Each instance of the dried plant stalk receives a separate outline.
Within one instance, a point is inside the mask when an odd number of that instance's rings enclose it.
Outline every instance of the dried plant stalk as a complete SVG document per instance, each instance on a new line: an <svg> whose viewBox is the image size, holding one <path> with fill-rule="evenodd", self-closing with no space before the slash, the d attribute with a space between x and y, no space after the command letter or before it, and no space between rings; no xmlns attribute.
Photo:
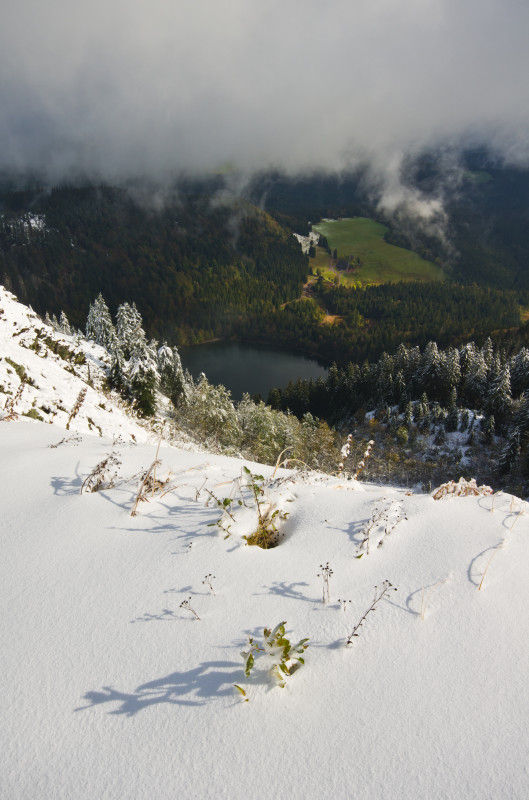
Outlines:
<svg viewBox="0 0 529 800"><path fill-rule="evenodd" d="M420 619L424 620L427 607L430 596L435 588L445 583L450 579L446 578L438 581L429 588L429 590L425 596L424 587L422 588L421 599L421 608Z"/></svg>
<svg viewBox="0 0 529 800"><path fill-rule="evenodd" d="M137 509L138 505L141 500L145 499L144 489L151 474L154 470L156 466L162 462L155 460L151 465L145 475L139 488L132 511L131 512L131 516L135 516L137 513ZM153 485L155 483L153 479Z"/></svg>
<svg viewBox="0 0 529 800"><path fill-rule="evenodd" d="M71 411L66 425L66 430L69 430L71 422L79 412L82 405L85 399L87 392L87 388L82 388Z"/></svg>
<svg viewBox="0 0 529 800"><path fill-rule="evenodd" d="M506 541L504 540L498 544L495 548L487 563L480 582L478 589L480 591L482 587L486 574L491 563L493 559L497 554L500 549L502 549Z"/></svg>

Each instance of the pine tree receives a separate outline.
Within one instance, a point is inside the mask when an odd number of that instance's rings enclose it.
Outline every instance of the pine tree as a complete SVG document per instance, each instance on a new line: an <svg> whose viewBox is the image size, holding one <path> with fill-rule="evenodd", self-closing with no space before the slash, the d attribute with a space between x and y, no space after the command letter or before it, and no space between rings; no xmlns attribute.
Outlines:
<svg viewBox="0 0 529 800"><path fill-rule="evenodd" d="M123 303L118 308L116 316L116 330L118 339L124 356L127 360L131 359L133 351L135 346L143 346L137 342L142 338L145 339L145 334L142 327L142 318L135 305L130 306L128 303Z"/></svg>
<svg viewBox="0 0 529 800"><path fill-rule="evenodd" d="M512 394L516 397L525 392L529 392L529 350L524 347L513 357L510 367L511 371Z"/></svg>
<svg viewBox="0 0 529 800"><path fill-rule="evenodd" d="M492 342L489 336L485 342L481 351L488 369L491 367L494 355L494 351Z"/></svg>
<svg viewBox="0 0 529 800"><path fill-rule="evenodd" d="M185 392L185 381L180 357L177 348L171 348L164 342L157 352L157 362L160 379L160 389L169 398L175 406L180 402Z"/></svg>
<svg viewBox="0 0 529 800"><path fill-rule="evenodd" d="M484 428L483 433L484 441L488 444L492 444L494 440L495 430L495 420L494 415L490 415L487 419Z"/></svg>
<svg viewBox="0 0 529 800"><path fill-rule="evenodd" d="M462 433L468 429L470 420L469 413L468 409L464 409L461 413L460 418L459 429Z"/></svg>
<svg viewBox="0 0 529 800"><path fill-rule="evenodd" d="M86 325L86 337L94 341L105 348L110 351L111 342L115 334L115 330L108 307L101 293L100 293L91 306L90 304Z"/></svg>
<svg viewBox="0 0 529 800"><path fill-rule="evenodd" d="M59 327L62 333L66 335L72 335L72 330L66 315L63 310L61 311L59 321Z"/></svg>
<svg viewBox="0 0 529 800"><path fill-rule="evenodd" d="M508 363L500 369L490 388L487 398L487 409L490 414L494 414L496 423L500 425L500 430L505 424L512 407L512 403L510 377L510 369Z"/></svg>
<svg viewBox="0 0 529 800"><path fill-rule="evenodd" d="M519 458L521 450L520 437L520 430L516 425L510 432L507 444L502 452L499 462L499 469L501 473L504 473L512 471L516 464Z"/></svg>
<svg viewBox="0 0 529 800"><path fill-rule="evenodd" d="M447 399L450 405L450 397L453 389L458 389L461 381L461 368L459 351L454 348L449 348L443 355L443 375L445 383L444 398Z"/></svg>
<svg viewBox="0 0 529 800"><path fill-rule="evenodd" d="M448 412L445 422L445 427L447 432L452 432L457 430L459 419L458 415L457 402L457 393L454 386L451 391Z"/></svg>
<svg viewBox="0 0 529 800"><path fill-rule="evenodd" d="M475 352L471 355L467 353L467 365L466 374L463 378L463 391L465 399L468 405L472 407L482 407L484 402L486 392L488 369L484 354L481 351Z"/></svg>
<svg viewBox="0 0 529 800"><path fill-rule="evenodd" d="M131 357L128 369L129 373L129 392L134 399L139 410L143 416L152 416L156 410L156 391L159 381L159 376L157 368L157 342L147 344L144 331L141 326L135 330L136 336L132 343Z"/></svg>

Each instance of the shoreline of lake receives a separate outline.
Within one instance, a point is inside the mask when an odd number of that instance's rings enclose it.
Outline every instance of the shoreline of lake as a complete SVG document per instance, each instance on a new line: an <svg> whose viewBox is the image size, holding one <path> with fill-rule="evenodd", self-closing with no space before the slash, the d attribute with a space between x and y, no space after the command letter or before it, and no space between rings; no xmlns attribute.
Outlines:
<svg viewBox="0 0 529 800"><path fill-rule="evenodd" d="M286 346L271 342L260 340L220 337L214 338L191 344L177 346L178 352L182 349L199 347L203 345L221 342L254 346L275 349L282 352L297 354L301 354L313 360L320 362L324 365L332 366L334 361L320 354L304 348L297 346L290 345Z"/></svg>
<svg viewBox="0 0 529 800"><path fill-rule="evenodd" d="M179 348L183 367L189 371L195 379L203 372L212 384L222 384L230 391L235 401L239 401L244 394L259 395L266 401L271 388L284 388L291 380L327 378L330 363L313 354L262 342L242 342L238 340L219 339L214 341L200 343Z"/></svg>

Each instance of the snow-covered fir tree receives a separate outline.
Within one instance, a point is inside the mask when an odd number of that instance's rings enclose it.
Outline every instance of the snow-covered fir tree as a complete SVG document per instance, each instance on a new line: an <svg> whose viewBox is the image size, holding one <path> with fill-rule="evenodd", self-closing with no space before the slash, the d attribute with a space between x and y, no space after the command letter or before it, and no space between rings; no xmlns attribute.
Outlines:
<svg viewBox="0 0 529 800"><path fill-rule="evenodd" d="M487 397L487 409L489 413L494 415L497 425L504 426L512 407L512 402L509 364L500 367L498 373L492 382Z"/></svg>
<svg viewBox="0 0 529 800"><path fill-rule="evenodd" d="M170 399L175 406L185 397L185 380L180 357L177 348L170 348L165 341L158 350L157 357L157 365L160 378L160 390Z"/></svg>
<svg viewBox="0 0 529 800"><path fill-rule="evenodd" d="M117 336L124 355L125 359L129 360L132 356L133 351L138 337L143 333L143 337L145 337L142 326L142 318L134 303L130 306L126 301L117 308L116 321Z"/></svg>
<svg viewBox="0 0 529 800"><path fill-rule="evenodd" d="M115 339L115 330L108 307L101 292L91 305L90 304L86 325L86 337L94 341L105 348L110 351L112 343Z"/></svg>
<svg viewBox="0 0 529 800"><path fill-rule="evenodd" d="M61 332L67 335L72 335L72 330L70 324L64 311L61 311L59 319L59 327Z"/></svg>
<svg viewBox="0 0 529 800"><path fill-rule="evenodd" d="M128 367L129 391L142 415L150 416L156 412L156 392L159 382L159 376L157 366L157 342L147 343L145 333L140 325L135 331L135 336L131 344L131 355Z"/></svg>

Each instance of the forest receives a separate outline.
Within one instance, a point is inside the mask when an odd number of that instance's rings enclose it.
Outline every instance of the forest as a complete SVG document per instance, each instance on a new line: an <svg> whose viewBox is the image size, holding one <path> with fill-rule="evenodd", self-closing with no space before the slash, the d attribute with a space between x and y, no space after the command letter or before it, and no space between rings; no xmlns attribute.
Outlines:
<svg viewBox="0 0 529 800"><path fill-rule="evenodd" d="M113 315L125 296L139 308L147 335L182 346L221 337L276 344L312 353L339 365L378 359L383 352L394 353L400 344L423 347L432 339L441 347L458 346L471 339L482 345L487 336L508 342L526 335L521 316L529 303L529 172L496 164L485 151L467 152L456 179L449 182L437 154L424 154L408 164L402 180L427 199L442 195L446 217L443 236L437 236L401 209L388 216L375 202L363 170L339 175L321 174L293 177L273 172L257 174L236 197L222 176L184 181L163 194L140 186L115 187L100 185L44 187L35 182L24 186L5 182L0 188L0 280L23 301L31 304L40 314L66 312L72 325L82 327L91 301L101 292ZM305 233L324 216L366 215L387 225L386 240L415 251L441 265L447 276L445 283L399 283L361 288L336 287L321 277L307 288L311 266L291 233Z"/></svg>
<svg viewBox="0 0 529 800"><path fill-rule="evenodd" d="M73 325L82 326L92 299L101 291L113 313L124 296L137 303L149 334L184 344L220 336L235 335L240 318L261 315L299 296L307 271L307 258L302 254L294 238L269 215L241 200L227 204L214 204L209 195L179 194L159 207L148 206L149 198L136 199L129 191L101 186L97 187L59 187L49 191L3 192L0 222L0 275L3 283L23 301L31 303L40 313L65 311Z"/></svg>

